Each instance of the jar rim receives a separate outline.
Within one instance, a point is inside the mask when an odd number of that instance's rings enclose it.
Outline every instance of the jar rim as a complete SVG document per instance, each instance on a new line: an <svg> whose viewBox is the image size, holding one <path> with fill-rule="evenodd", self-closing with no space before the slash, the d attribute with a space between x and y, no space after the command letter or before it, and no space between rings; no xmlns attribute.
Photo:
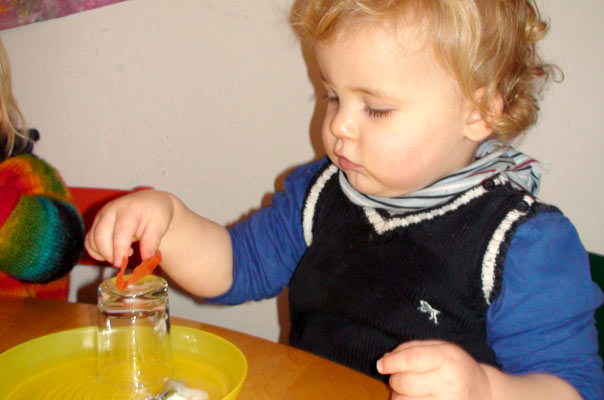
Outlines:
<svg viewBox="0 0 604 400"><path fill-rule="evenodd" d="M123 290L116 289L116 277L113 277L102 282L99 287L99 293L111 294L123 297L137 297L146 295L152 293L159 291L157 290L167 289L168 285L166 280L159 276L150 274L135 282L130 284ZM129 275L125 275L123 279L128 279Z"/></svg>

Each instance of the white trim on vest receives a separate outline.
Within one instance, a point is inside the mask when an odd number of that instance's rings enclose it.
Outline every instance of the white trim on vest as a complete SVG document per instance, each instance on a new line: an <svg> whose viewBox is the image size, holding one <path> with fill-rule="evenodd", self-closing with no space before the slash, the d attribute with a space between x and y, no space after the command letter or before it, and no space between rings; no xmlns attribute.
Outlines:
<svg viewBox="0 0 604 400"><path fill-rule="evenodd" d="M494 288L495 280L495 274L496 258L500 251L501 245L504 241L507 233L518 219L526 214L528 210L522 211L515 209L507 214L495 231L488 245L483 259L481 276L482 280L482 288L485 300L487 304L490 304L490 297ZM523 199L530 207L534 202L533 197L526 195Z"/></svg>
<svg viewBox="0 0 604 400"><path fill-rule="evenodd" d="M440 207L428 211L400 217L384 219L375 208L363 207L367 218L373 226L375 231L380 235L400 227L405 227L438 217L444 215L457 209L475 199L485 194L487 191L481 184L465 193L450 203ZM493 180L496 184L504 184L508 180L505 175L501 175Z"/></svg>
<svg viewBox="0 0 604 400"><path fill-rule="evenodd" d="M405 227L449 213L485 194L488 190L481 185L468 191L450 203L432 210L405 216L384 219L375 208L363 207L366 216L376 232L381 235L387 232L401 227ZM506 235L514 223L528 212L515 209L507 214L495 231L489 242L482 264L481 278L482 282L482 289L486 303L490 304L490 297L494 288L496 259ZM310 246L313 236L312 231L313 220L317 202L320 194L327 182L339 169L333 164L321 174L312 187L306 200L303 212L303 231L306 245ZM509 179L503 174L494 179L495 184L505 184ZM531 195L527 195L523 199L530 207L535 200Z"/></svg>
<svg viewBox="0 0 604 400"><path fill-rule="evenodd" d="M307 246L310 246L312 239L312 225L316 206L320 193L329 179L339 170L336 165L332 164L321 174L311 189L305 203L302 221L304 237Z"/></svg>

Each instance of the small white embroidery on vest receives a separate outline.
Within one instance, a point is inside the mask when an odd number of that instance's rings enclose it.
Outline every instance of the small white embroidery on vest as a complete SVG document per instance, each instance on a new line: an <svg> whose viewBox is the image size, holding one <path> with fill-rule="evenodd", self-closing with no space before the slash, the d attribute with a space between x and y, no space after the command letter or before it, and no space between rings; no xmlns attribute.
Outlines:
<svg viewBox="0 0 604 400"><path fill-rule="evenodd" d="M441 311L435 309L427 302L423 300L420 300L420 307L417 309L421 312L429 314L429 320L433 321L437 326L438 324L437 316L440 312Z"/></svg>

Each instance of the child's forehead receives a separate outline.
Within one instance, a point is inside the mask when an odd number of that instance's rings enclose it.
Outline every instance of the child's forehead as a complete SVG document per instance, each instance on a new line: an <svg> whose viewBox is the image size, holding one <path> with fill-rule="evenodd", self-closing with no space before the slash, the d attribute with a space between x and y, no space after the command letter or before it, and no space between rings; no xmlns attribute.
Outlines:
<svg viewBox="0 0 604 400"><path fill-rule="evenodd" d="M421 51L427 46L433 47L436 38L430 26L430 22L424 17L417 14L417 12L408 10L410 11L400 11L399 13L380 16L372 15L357 15L349 16L340 21L329 34L319 38L318 43L327 43L339 41L348 41L360 36L370 35L377 31L385 33L387 38L391 38L396 41L402 50L407 51Z"/></svg>
<svg viewBox="0 0 604 400"><path fill-rule="evenodd" d="M387 49L391 57L403 59L410 57L420 57L433 60L434 52L434 41L425 25L420 21L408 19L393 19L381 20L365 19L355 24L342 25L337 31L333 31L329 37L318 41L315 45L315 53L318 47L324 50L335 47L343 47L353 48L363 44L368 51L373 51L377 49Z"/></svg>
<svg viewBox="0 0 604 400"><path fill-rule="evenodd" d="M344 31L329 41L318 42L314 49L322 81L341 87L363 87L370 85L373 93L378 86L382 90L397 88L403 91L420 90L422 86L456 87L452 74L442 64L435 55L428 41L412 26L395 28L382 25L368 25L363 28L357 27L353 30ZM381 97L398 97L396 96L377 96Z"/></svg>

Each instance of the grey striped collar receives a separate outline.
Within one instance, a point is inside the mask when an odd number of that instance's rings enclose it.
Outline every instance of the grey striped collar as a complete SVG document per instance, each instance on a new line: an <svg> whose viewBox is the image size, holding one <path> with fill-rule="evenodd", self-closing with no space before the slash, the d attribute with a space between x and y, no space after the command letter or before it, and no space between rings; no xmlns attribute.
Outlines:
<svg viewBox="0 0 604 400"><path fill-rule="evenodd" d="M346 196L355 204L360 206L386 210L392 214L399 215L422 210L444 204L456 196L500 173L504 174L512 184L532 194L536 194L543 169L542 165L534 159L515 149L509 145L497 140L492 139L483 142L478 147L475 154L475 161L470 165L442 178L428 186L412 193L400 197L388 198L363 194L352 187L343 171L339 170L339 183Z"/></svg>

